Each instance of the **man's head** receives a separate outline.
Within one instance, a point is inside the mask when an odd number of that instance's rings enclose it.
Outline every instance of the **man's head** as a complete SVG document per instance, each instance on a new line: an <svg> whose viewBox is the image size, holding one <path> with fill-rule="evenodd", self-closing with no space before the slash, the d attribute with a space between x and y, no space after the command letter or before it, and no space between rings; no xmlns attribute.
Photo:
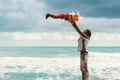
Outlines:
<svg viewBox="0 0 120 80"><path fill-rule="evenodd" d="M84 33L89 37L91 37L91 31L89 29L85 29L84 31L83 29L83 33Z"/></svg>

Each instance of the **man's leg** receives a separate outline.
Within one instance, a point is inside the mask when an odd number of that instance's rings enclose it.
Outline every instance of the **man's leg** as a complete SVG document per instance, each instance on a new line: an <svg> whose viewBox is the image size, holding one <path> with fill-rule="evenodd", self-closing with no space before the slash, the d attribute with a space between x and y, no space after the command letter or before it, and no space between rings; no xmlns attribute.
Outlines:
<svg viewBox="0 0 120 80"><path fill-rule="evenodd" d="M81 51L80 60L80 69L82 73L82 80L89 80L89 76L88 65L87 66L88 62L88 53L82 53Z"/></svg>

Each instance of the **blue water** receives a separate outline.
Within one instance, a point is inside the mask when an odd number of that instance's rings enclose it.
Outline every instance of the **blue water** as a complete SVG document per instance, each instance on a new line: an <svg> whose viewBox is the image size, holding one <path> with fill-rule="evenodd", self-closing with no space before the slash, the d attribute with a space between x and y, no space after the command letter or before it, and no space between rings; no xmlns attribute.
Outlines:
<svg viewBox="0 0 120 80"><path fill-rule="evenodd" d="M78 47L0 47L0 57L73 57L78 56L79 51L78 53L77 48ZM90 52L105 53L120 53L120 47L89 47L88 50Z"/></svg>
<svg viewBox="0 0 120 80"><path fill-rule="evenodd" d="M0 47L0 80L82 80L81 77L81 73L79 67L79 60L80 60L79 56L79 52L77 51L77 47ZM119 77L120 71L120 47L90 47L88 48L89 54L88 62L89 66L90 80L120 80L120 75Z"/></svg>

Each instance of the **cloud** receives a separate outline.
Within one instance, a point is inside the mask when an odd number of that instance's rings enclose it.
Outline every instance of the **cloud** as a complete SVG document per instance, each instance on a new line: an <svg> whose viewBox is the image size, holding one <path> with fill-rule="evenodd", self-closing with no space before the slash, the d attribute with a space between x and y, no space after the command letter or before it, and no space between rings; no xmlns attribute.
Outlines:
<svg viewBox="0 0 120 80"><path fill-rule="evenodd" d="M7 0L1 0L0 3L0 10L3 11L9 11L9 10L13 11L19 8L18 4L16 3L19 1L15 0L11 1Z"/></svg>
<svg viewBox="0 0 120 80"><path fill-rule="evenodd" d="M0 35L0 44L3 46L77 46L77 41L79 37L80 36L75 34L77 33L73 33L65 32L67 33L55 32L50 33L46 32L48 33L36 32L37 33L31 32L1 32ZM98 45L103 46L120 46L119 42L120 40L120 36L119 36L120 34L118 33L94 33L91 38L89 46L100 46Z"/></svg>
<svg viewBox="0 0 120 80"><path fill-rule="evenodd" d="M120 35L119 37L120 33L93 33L92 37L91 38L90 44L88 45L97 46L120 46Z"/></svg>
<svg viewBox="0 0 120 80"><path fill-rule="evenodd" d="M34 33L31 32L31 33L18 32L17 34L16 32L12 34L13 39L18 40L75 40L76 39L75 36L70 33L68 34L61 33L59 32L45 33L38 32Z"/></svg>
<svg viewBox="0 0 120 80"><path fill-rule="evenodd" d="M119 24L120 19L116 18L112 19L104 18L83 18L79 24L80 26L80 28L84 29L85 27L91 29L92 32L102 32L106 33L104 32L113 33L111 32L115 33L113 32L119 32L119 27L120 29L119 25L120 27L120 22Z"/></svg>
<svg viewBox="0 0 120 80"><path fill-rule="evenodd" d="M43 33L39 32L38 32L3 32L0 34L2 38L6 38L7 37L14 40L75 40L76 38L74 34L75 33L67 33L67 34L59 32Z"/></svg>
<svg viewBox="0 0 120 80"><path fill-rule="evenodd" d="M67 44L72 45L76 42L72 42L75 40L75 35L74 35L71 33L66 34L58 32L47 33L35 32L37 33L31 32L1 32L0 35L0 42L1 46L66 46L69 45Z"/></svg>
<svg viewBox="0 0 120 80"><path fill-rule="evenodd" d="M114 0L76 0L72 1L66 0L51 0L53 1L47 0L1 0L0 3L0 44L4 46L11 45L39 45L37 46L44 45L73 45L74 47L75 43L77 46L77 38L79 37L71 25L71 24L66 21L62 20L57 20L50 18L49 17L47 21L45 18L45 14L48 12L56 14L63 13L67 13L75 11L79 11L81 15L83 18L79 24L78 25L81 30L88 28L92 31L93 35L91 39L91 45L98 45L96 44L103 45L109 45L107 44L114 45L119 45L120 37L119 38L120 25L119 20L120 22L120 10L119 12L120 6L120 1L118 0L112 1Z"/></svg>
<svg viewBox="0 0 120 80"><path fill-rule="evenodd" d="M21 31L32 31L33 28L41 26L39 24L38 26L38 21L40 21L43 16L42 17L44 10L43 12L44 7L44 3L38 3L37 0L25 0L27 1L22 0L18 1L20 0L11 0L13 1L5 0L7 1L2 0L0 3L1 4L2 4L0 8L1 8L0 19L0 24L1 26L0 31L2 32L6 32Z"/></svg>
<svg viewBox="0 0 120 80"><path fill-rule="evenodd" d="M71 32L75 31L71 25L71 24L66 21L62 20L57 20L50 18L47 20L45 20L45 14L48 12L58 14L56 13L66 12L66 13L78 10L83 18L79 24L80 29L82 30L87 27L88 28L90 28L92 32L119 32L120 27L118 26L120 25L119 20L120 22L119 16L119 10L116 9L119 9L119 2L118 0L114 1L110 0L94 0L96 1L90 0L77 0L73 1L63 0L58 1L54 0L53 1L45 0L11 0L13 1L5 0L1 0L0 3L0 12L1 10L0 17L0 32L16 32L20 31L21 32L58 32L56 31L65 32ZM116 12L117 10L118 12ZM63 5L64 4L66 5ZM111 17L113 18L110 18Z"/></svg>
<svg viewBox="0 0 120 80"><path fill-rule="evenodd" d="M10 20L10 18L15 19L23 19L27 17L25 14L18 12L9 12L11 13L7 13L5 16L5 18L9 18Z"/></svg>
<svg viewBox="0 0 120 80"><path fill-rule="evenodd" d="M55 12L59 12L57 11L62 12L77 11L79 11L80 12L82 16L87 17L99 17L114 18L118 18L120 17L119 13L120 15L120 10L119 12L120 6L120 1L118 0L112 1L114 0L73 0L75 1L63 0L58 1L54 0L50 1L48 0L43 1L53 10L55 10ZM38 0L40 1L42 0Z"/></svg>
<svg viewBox="0 0 120 80"><path fill-rule="evenodd" d="M94 33L92 36L92 40L95 41L114 41L112 42L116 41L114 42L120 41L120 35L119 37L120 33Z"/></svg>

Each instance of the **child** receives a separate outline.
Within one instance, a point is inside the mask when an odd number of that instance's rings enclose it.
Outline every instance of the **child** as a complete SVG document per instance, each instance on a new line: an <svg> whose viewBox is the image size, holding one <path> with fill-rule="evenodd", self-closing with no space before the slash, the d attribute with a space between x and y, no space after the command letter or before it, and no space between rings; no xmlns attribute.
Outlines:
<svg viewBox="0 0 120 80"><path fill-rule="evenodd" d="M47 13L45 17L46 17L46 19L49 17L56 19L63 19L71 23L75 30L79 33L80 33L79 29L77 25L78 21L79 23L80 17L79 13L74 13L62 14L64 13L56 15L48 13Z"/></svg>

